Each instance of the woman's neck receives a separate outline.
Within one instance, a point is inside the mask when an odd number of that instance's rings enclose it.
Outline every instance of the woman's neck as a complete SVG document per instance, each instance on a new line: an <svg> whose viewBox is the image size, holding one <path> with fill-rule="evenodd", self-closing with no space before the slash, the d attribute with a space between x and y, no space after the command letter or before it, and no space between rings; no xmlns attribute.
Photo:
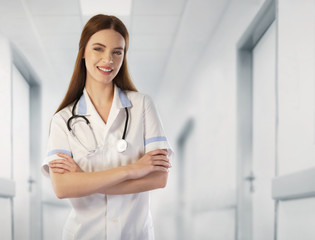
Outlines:
<svg viewBox="0 0 315 240"><path fill-rule="evenodd" d="M88 94L94 106L98 109L106 108L110 108L113 100L114 92L114 84L112 83L107 84L101 83L95 83L95 81L92 85L89 81L87 81L85 87Z"/></svg>

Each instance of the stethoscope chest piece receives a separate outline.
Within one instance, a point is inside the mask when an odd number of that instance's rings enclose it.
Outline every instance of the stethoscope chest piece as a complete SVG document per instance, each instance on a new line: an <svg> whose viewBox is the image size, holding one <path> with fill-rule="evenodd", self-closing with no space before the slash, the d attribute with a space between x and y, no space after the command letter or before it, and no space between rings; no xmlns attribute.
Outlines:
<svg viewBox="0 0 315 240"><path fill-rule="evenodd" d="M128 145L126 140L122 139L120 139L119 141L118 139L117 145L116 147L118 152L122 153L123 152L127 149L127 145Z"/></svg>

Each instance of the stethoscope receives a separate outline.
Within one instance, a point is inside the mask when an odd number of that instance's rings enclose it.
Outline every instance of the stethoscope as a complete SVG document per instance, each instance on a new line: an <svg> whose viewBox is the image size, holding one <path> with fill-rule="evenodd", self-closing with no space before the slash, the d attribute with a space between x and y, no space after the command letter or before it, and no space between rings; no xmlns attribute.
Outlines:
<svg viewBox="0 0 315 240"><path fill-rule="evenodd" d="M84 119L86 123L89 127L93 135L95 146L97 146L97 143L95 135L90 123L90 121L83 115L79 115L74 113L77 103L79 102L80 98L76 100L72 109L72 116L68 119L67 123L67 127L70 132L78 141L83 147L89 151L92 151L86 147L79 139L74 132L70 125L72 120L80 118ZM120 140L118 140L116 147L117 151L120 153L124 152L127 148L127 141L125 140L127 127L129 118L129 115L127 107L125 107L126 115L126 117L124 129L122 137Z"/></svg>

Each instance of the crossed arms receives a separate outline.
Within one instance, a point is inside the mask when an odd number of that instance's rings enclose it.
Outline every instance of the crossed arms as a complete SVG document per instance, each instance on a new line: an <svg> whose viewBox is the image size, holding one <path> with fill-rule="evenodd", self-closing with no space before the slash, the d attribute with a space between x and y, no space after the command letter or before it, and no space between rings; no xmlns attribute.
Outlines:
<svg viewBox="0 0 315 240"><path fill-rule="evenodd" d="M146 154L134 163L128 165L102 171L92 172L83 172L73 159L69 155L62 153L56 154L63 159L57 159L49 162L51 180L55 193L58 198L72 198L90 195L95 193L110 194L126 194L142 192L165 187L167 182L168 174L168 170L171 166L171 165L167 156L167 150L161 149L157 149Z"/></svg>

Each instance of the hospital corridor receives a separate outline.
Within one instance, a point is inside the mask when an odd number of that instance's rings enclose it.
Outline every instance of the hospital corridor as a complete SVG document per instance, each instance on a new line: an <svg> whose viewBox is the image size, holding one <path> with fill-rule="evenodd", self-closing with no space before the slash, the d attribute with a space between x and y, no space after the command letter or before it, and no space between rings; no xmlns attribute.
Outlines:
<svg viewBox="0 0 315 240"><path fill-rule="evenodd" d="M49 0L0 0L0 144L0 240L101 240L315 240L315 0ZM74 183L71 193L58 196L56 188L60 176L99 176L88 172L115 172L114 168L131 170L112 185L101 192L96 189L83 196L79 182ZM91 80L110 78L113 93L105 121L90 93ZM113 25L93 34L84 42L92 16L114 15L118 18L115 23L129 32L129 39ZM167 185L148 180L151 185L140 190L120 192L115 187L125 183L140 182L148 176L162 176L162 171L166 172ZM74 171L82 173L54 173L49 161L54 159L61 152L73 159ZM66 94L71 79L76 77L84 80L79 97L73 97L67 109L56 112ZM136 169L129 166L140 166L141 158L153 154L151 171L157 171L159 175L134 176ZM133 92L119 83L122 75L128 77L128 69L131 80L139 93ZM104 65L91 68L91 56L101 56ZM100 35L111 37L98 38L97 48L88 51L90 42ZM113 45L115 50L110 57L105 54L114 41L125 45ZM59 186L68 186L64 179ZM83 43L85 51L80 60ZM154 149L167 149L156 153ZM110 175L103 180L112 181Z"/></svg>

